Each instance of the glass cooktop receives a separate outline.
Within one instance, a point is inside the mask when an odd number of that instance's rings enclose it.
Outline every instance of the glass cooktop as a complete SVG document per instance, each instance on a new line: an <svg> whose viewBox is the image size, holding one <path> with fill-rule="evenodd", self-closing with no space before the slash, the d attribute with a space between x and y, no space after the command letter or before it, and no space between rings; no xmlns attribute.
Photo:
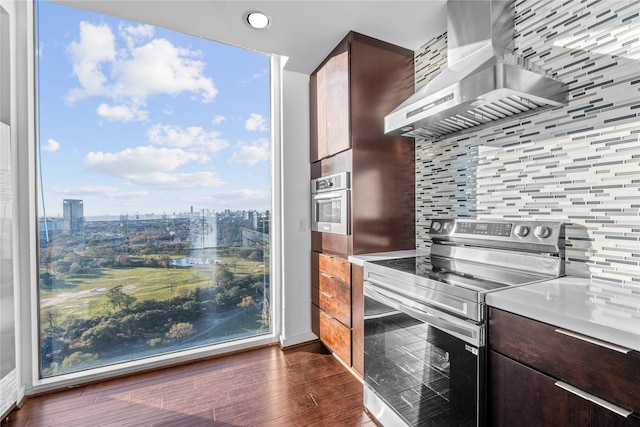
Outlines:
<svg viewBox="0 0 640 427"><path fill-rule="evenodd" d="M493 291L507 287L527 284L546 279L547 277L513 269L452 259L428 256L418 256L414 257L400 258L369 262L381 268L375 268L379 274L384 274L384 269L390 269L399 273L413 276L417 279L431 280L482 293Z"/></svg>

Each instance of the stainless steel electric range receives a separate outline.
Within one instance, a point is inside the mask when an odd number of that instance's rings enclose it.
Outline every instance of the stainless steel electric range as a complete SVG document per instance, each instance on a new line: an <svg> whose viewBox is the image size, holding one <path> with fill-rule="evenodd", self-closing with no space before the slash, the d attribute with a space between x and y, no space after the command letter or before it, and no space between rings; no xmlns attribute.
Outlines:
<svg viewBox="0 0 640 427"><path fill-rule="evenodd" d="M385 426L480 426L485 424L485 387L486 353L485 343L487 310L484 297L490 292L564 276L564 223L549 221L441 219L432 221L429 234L432 241L430 255L368 262L364 263L365 280L364 401L366 408Z"/></svg>

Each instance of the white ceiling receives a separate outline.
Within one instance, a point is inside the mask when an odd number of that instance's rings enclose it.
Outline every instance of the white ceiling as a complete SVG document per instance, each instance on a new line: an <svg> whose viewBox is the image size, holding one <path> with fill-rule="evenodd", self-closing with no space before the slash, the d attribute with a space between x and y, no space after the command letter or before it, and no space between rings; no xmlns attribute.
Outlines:
<svg viewBox="0 0 640 427"><path fill-rule="evenodd" d="M410 49L416 50L433 37L446 31L446 0L376 1L303 0L273 1L263 0L249 1L185 0L54 0L55 2L173 30L265 53L273 53L290 57L285 69L307 74L311 73L346 34L351 30ZM271 16L271 27L265 30L256 30L248 27L242 17L248 10L260 10Z"/></svg>

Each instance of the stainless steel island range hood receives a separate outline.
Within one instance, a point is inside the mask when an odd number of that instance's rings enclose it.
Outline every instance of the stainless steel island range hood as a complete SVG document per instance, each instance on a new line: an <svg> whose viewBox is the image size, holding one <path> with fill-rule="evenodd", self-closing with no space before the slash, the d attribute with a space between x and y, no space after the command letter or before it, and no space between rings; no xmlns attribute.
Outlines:
<svg viewBox="0 0 640 427"><path fill-rule="evenodd" d="M551 77L547 73L524 58L514 55L514 0L448 0L447 8L448 67L435 78L385 117L385 133L432 139L439 139L447 135L490 124L495 121L543 109L566 105L568 93L567 85Z"/></svg>

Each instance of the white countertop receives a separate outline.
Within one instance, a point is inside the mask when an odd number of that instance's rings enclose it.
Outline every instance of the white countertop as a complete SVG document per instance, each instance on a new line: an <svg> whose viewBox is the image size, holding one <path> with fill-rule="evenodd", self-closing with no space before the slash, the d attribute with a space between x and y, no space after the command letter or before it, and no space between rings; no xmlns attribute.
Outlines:
<svg viewBox="0 0 640 427"><path fill-rule="evenodd" d="M486 302L490 306L517 314L574 332L634 350L640 352L640 287L616 284L575 277L563 277L557 279L489 293L486 298Z"/></svg>
<svg viewBox="0 0 640 427"><path fill-rule="evenodd" d="M393 251L387 252L373 253L358 255L353 255L348 257L348 261L354 264L359 266L363 266L364 262L369 261L377 261L389 259L411 257L417 254L416 250L404 250L400 251Z"/></svg>

